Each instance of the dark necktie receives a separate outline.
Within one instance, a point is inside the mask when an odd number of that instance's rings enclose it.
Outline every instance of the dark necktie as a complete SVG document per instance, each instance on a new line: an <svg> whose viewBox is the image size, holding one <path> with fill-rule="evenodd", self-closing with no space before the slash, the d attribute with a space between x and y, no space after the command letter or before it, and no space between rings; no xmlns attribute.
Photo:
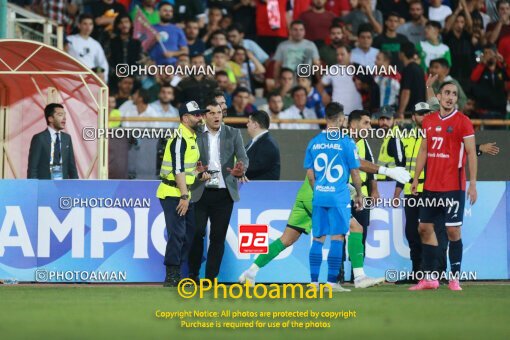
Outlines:
<svg viewBox="0 0 510 340"><path fill-rule="evenodd" d="M300 111L299 113L302 119L305 119L303 111Z"/></svg>
<svg viewBox="0 0 510 340"><path fill-rule="evenodd" d="M54 148L54 152L53 165L59 165L60 163L61 152L60 141L59 133L57 131L56 136L56 140Z"/></svg>

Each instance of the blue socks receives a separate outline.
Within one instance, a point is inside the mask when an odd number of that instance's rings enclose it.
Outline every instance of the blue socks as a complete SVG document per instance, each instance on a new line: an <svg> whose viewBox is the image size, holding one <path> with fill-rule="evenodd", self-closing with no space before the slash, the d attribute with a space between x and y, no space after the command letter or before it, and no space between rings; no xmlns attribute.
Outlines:
<svg viewBox="0 0 510 340"><path fill-rule="evenodd" d="M343 241L339 240L331 240L331 244L327 261L328 261L328 277L327 281L335 283L337 281L337 277L341 266L342 260Z"/></svg>
<svg viewBox="0 0 510 340"><path fill-rule="evenodd" d="M318 282L318 278L322 261L322 253L323 243L319 242L320 241L313 240L309 255L309 259L311 278L311 282Z"/></svg>
<svg viewBox="0 0 510 340"><path fill-rule="evenodd" d="M462 240L460 239L456 241L450 241L449 246L449 253L450 267L451 273L455 276L460 274L461 263L462 259L463 247Z"/></svg>

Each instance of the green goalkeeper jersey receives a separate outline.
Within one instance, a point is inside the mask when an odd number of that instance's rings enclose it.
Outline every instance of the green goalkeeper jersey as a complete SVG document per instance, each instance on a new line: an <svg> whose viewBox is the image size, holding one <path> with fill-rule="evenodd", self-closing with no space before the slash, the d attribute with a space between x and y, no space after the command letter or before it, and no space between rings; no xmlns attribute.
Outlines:
<svg viewBox="0 0 510 340"><path fill-rule="evenodd" d="M309 177L306 177L298 192L296 197L296 201L307 202L312 202L313 198L313 190L310 185L308 178Z"/></svg>

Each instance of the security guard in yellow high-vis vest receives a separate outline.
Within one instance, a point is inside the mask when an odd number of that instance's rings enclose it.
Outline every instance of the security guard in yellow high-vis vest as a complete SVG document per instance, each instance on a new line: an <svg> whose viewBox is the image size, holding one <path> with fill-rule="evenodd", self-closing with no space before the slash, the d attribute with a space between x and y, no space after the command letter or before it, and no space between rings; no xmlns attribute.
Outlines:
<svg viewBox="0 0 510 340"><path fill-rule="evenodd" d="M372 152L367 140L363 139L364 133L371 128L371 117L369 112L364 110L353 110L348 117L348 125L351 135L355 142L360 159L375 163ZM368 197L372 197L376 199L380 197L378 191L377 182L374 174L361 171L359 173L362 184L361 189L363 196ZM352 204L351 213L352 217L356 219L363 228L362 242L365 250L366 249L365 245L368 227L370 223L370 209L364 208L358 212ZM343 265L342 263L340 274L338 280L343 283L344 279ZM352 178L350 178L348 182L352 183ZM353 280L353 276L351 273L351 281Z"/></svg>
<svg viewBox="0 0 510 340"><path fill-rule="evenodd" d="M196 129L202 120L202 116L207 110L200 109L196 101L189 101L180 106L179 113L181 122L178 128L180 132L168 141L165 150L160 173L161 182L156 195L160 200L163 209L168 237L164 262L166 269L165 287L176 287L180 280L180 272L181 264L187 260L189 250L194 236L195 226L194 207L190 200L191 192L189 188L194 182L196 178L205 182L211 177L199 162L199 149L196 142Z"/></svg>
<svg viewBox="0 0 510 340"><path fill-rule="evenodd" d="M383 129L387 132L387 136L383 140L380 150L377 163L379 166L383 166L388 168L401 167L405 167L406 163L406 159L402 142L398 137L398 126L394 125L394 119L395 109L390 106L383 106L378 115L378 120L379 128ZM397 181L394 196L396 198L398 197L405 186ZM378 174L377 178L378 181L392 180L385 175Z"/></svg>
<svg viewBox="0 0 510 340"><path fill-rule="evenodd" d="M425 115L431 112L429 105L424 102L415 104L415 111L413 112L412 119L415 125L406 135L402 140L404 146L406 159L406 169L414 179L416 163L420 146L423 140L422 122ZM410 251L410 256L412 263L412 269L414 273L418 272L421 267L421 240L418 232L419 218L419 205L414 203L409 203L404 206L405 216L406 216L405 235L409 245ZM411 188L411 183L406 183L404 187L405 202L415 201L420 198L423 191L423 186L425 178L425 171L422 172L419 178L418 192L418 196L412 195ZM409 281L400 283L413 283Z"/></svg>

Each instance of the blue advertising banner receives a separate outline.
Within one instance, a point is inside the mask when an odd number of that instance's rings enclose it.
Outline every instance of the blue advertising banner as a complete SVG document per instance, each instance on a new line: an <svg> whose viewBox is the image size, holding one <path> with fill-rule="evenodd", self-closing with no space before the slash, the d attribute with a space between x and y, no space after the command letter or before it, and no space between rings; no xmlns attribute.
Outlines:
<svg viewBox="0 0 510 340"><path fill-rule="evenodd" d="M0 188L0 278L15 278L21 281L66 282L161 282L164 277L163 257L166 245L166 227L160 203L155 194L159 181L69 181L1 180ZM510 279L508 221L510 217L509 182L479 182L478 187L478 202L473 206L466 202L462 231L464 248L463 271L475 271L478 279ZM243 224L268 224L270 242L281 236L301 182L281 181L277 182L249 182L240 187L241 201L235 204L225 245L225 252L219 277L220 281L233 282L249 266L256 256L238 253L238 225ZM385 270L410 270L409 250L404 232L405 218L403 208L378 207L371 211L371 222L368 232L365 268L369 276L384 276ZM257 276L258 282L305 282L309 281L308 254L311 238L303 234L299 241L284 251ZM393 197L394 182L381 182L378 187L382 197ZM320 276L325 280L326 266L325 262ZM329 246L327 242L323 250L326 259Z"/></svg>

